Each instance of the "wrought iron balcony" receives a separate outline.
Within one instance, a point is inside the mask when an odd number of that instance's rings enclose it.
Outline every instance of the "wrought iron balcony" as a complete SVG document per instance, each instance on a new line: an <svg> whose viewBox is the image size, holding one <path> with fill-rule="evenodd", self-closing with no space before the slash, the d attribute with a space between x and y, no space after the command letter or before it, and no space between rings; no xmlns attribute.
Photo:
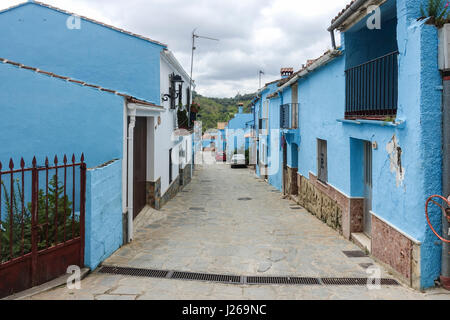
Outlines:
<svg viewBox="0 0 450 320"><path fill-rule="evenodd" d="M362 118L371 119L383 119L392 117L395 118L397 111L398 89L398 62L397 60L398 52L393 52L355 67L346 70L346 103L345 118L350 119Z"/></svg>
<svg viewBox="0 0 450 320"><path fill-rule="evenodd" d="M284 104L280 106L280 128L283 129L297 129L298 127L298 103L291 103L287 104Z"/></svg>

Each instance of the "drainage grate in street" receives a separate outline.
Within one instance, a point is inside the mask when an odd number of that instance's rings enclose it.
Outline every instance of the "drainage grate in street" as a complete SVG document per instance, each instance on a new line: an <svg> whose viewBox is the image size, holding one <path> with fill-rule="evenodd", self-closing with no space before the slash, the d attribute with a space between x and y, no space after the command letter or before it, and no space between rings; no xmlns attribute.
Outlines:
<svg viewBox="0 0 450 320"><path fill-rule="evenodd" d="M192 207L190 208L189 209L189 210L194 211L203 211L206 209L202 207Z"/></svg>
<svg viewBox="0 0 450 320"><path fill-rule="evenodd" d="M277 284L300 285L320 285L320 281L316 278L294 277L247 277L247 284Z"/></svg>
<svg viewBox="0 0 450 320"><path fill-rule="evenodd" d="M362 252L364 251L357 250L353 250L355 251L342 251L347 257L352 258L367 257L366 253Z"/></svg>
<svg viewBox="0 0 450 320"><path fill-rule="evenodd" d="M98 271L101 273L111 274L124 275L135 276L140 277L161 278L165 278L169 272L169 271L160 270L142 269L135 268L121 267L104 266Z"/></svg>
<svg viewBox="0 0 450 320"><path fill-rule="evenodd" d="M324 285L335 285L356 286L364 286L368 284L376 284L375 281L377 279L359 278L321 278L322 281ZM400 284L395 280L393 279L379 279L381 285L387 285L396 286Z"/></svg>
<svg viewBox="0 0 450 320"><path fill-rule="evenodd" d="M252 200L252 198L246 197L242 198L237 199L240 201L248 201Z"/></svg>
<svg viewBox="0 0 450 320"><path fill-rule="evenodd" d="M299 210L303 208L298 206L296 207L290 207L290 209L295 210Z"/></svg>
<svg viewBox="0 0 450 320"><path fill-rule="evenodd" d="M376 279L360 278L324 278L302 277L288 277L268 276L264 277L258 276L244 276L185 272L161 270L144 269L124 267L104 266L100 268L99 273L121 275L125 275L137 277L158 278L199 281L234 284L263 285L301 285L356 286L361 286L369 284L377 284ZM380 279L380 284L387 286L398 286L399 284L395 279Z"/></svg>
<svg viewBox="0 0 450 320"><path fill-rule="evenodd" d="M206 281L210 282L233 283L241 283L241 278L238 276L229 275L209 274L198 273L182 272L174 272L171 278L174 279L189 280Z"/></svg>

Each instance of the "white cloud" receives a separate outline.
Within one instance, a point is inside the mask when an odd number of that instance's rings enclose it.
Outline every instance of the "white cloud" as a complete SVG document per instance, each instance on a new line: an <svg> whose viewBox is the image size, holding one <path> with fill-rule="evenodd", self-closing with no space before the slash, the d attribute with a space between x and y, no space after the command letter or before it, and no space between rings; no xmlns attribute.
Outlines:
<svg viewBox="0 0 450 320"><path fill-rule="evenodd" d="M46 3L138 33L167 44L187 71L190 69L191 35L192 29L197 28L199 34L219 38L220 42L198 39L194 68L194 75L198 92L203 95L220 97L233 96L238 92L247 93L256 91L258 86L258 70L265 70L264 82L271 81L279 77L280 67L293 67L298 70L306 60L319 56L331 46L329 35L326 29L332 19L350 0L322 0L318 1L298 0L151 0L45 0ZM19 0L1 0L0 9L23 2Z"/></svg>

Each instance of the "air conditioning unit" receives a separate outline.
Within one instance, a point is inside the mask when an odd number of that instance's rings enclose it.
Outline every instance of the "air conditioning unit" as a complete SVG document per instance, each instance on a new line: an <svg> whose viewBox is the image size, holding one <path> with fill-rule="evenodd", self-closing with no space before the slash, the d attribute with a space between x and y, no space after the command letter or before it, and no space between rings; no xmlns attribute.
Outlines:
<svg viewBox="0 0 450 320"><path fill-rule="evenodd" d="M450 24L446 24L438 31L439 37L439 69L442 71L449 71L450 69Z"/></svg>

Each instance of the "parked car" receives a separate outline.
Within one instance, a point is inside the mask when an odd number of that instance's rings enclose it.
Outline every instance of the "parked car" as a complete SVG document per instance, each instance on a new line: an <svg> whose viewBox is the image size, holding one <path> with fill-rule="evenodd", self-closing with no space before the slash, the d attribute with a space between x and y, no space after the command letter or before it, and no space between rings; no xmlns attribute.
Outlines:
<svg viewBox="0 0 450 320"><path fill-rule="evenodd" d="M244 167L246 166L246 162L245 155L241 154L235 154L232 156L231 163L231 168L240 167Z"/></svg>
<svg viewBox="0 0 450 320"><path fill-rule="evenodd" d="M221 162L225 162L226 160L226 153L224 152L217 152L216 155L216 161Z"/></svg>

